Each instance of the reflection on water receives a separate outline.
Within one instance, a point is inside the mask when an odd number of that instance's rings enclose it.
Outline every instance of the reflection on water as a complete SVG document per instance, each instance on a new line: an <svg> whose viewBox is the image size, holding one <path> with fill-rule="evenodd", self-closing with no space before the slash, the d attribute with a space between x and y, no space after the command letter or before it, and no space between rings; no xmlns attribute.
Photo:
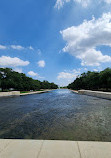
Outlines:
<svg viewBox="0 0 111 158"><path fill-rule="evenodd" d="M90 140L107 141L111 141L111 121L110 123L111 115L111 101L103 99L82 95L78 95L68 90L64 89L60 90L55 90L48 93L29 95L20 97L0 98L0 138L17 138L48 139L52 139L75 140Z"/></svg>
<svg viewBox="0 0 111 158"><path fill-rule="evenodd" d="M58 89L60 90L56 90L55 93L62 94L66 94L71 93L69 90L65 89Z"/></svg>

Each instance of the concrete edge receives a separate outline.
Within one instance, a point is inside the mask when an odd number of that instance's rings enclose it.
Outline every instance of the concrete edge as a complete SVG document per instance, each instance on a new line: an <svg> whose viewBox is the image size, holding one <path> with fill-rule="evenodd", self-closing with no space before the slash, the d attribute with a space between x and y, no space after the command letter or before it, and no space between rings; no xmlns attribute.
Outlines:
<svg viewBox="0 0 111 158"><path fill-rule="evenodd" d="M12 158L15 154L17 157L24 158L24 156L27 156L28 158L32 157L37 158L53 158L51 157L58 158L64 158L64 156L68 158L70 157L81 158L95 158L93 157L102 158L110 158L111 154L111 142L105 142L87 141L74 141L56 140L34 140L22 139L24 140L16 139L0 139L0 148L2 148L2 150L0 153L1 154L1 158ZM28 152L27 150L28 148Z"/></svg>
<svg viewBox="0 0 111 158"><path fill-rule="evenodd" d="M79 89L78 94L84 95L93 96L99 98L111 100L111 93L109 92L93 91L89 90L80 90Z"/></svg>
<svg viewBox="0 0 111 158"><path fill-rule="evenodd" d="M20 93L20 96L30 95L34 94L38 94L45 93L52 91L53 90L45 90L43 91L39 91L26 93Z"/></svg>
<svg viewBox="0 0 111 158"><path fill-rule="evenodd" d="M10 92L0 92L0 97L4 97L13 96L20 96L20 91L12 91Z"/></svg>

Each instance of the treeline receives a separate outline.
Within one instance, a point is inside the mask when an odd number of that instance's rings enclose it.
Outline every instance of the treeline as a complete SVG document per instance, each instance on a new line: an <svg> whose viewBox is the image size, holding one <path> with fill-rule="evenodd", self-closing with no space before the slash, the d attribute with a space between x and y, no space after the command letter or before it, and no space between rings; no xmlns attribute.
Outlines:
<svg viewBox="0 0 111 158"><path fill-rule="evenodd" d="M100 72L94 72L88 71L87 73L83 73L74 80L74 82L68 85L69 90L70 89L77 90L83 89L88 90L98 90L107 91L111 91L111 68L106 68L106 69Z"/></svg>
<svg viewBox="0 0 111 158"><path fill-rule="evenodd" d="M23 91L27 91L34 90L32 91L43 89L57 89L58 87L57 85L53 83L49 83L48 81L44 81L42 82L38 80L35 80L31 78L26 76L24 73L20 73L16 72L9 68L0 68L0 87L2 91L12 90Z"/></svg>

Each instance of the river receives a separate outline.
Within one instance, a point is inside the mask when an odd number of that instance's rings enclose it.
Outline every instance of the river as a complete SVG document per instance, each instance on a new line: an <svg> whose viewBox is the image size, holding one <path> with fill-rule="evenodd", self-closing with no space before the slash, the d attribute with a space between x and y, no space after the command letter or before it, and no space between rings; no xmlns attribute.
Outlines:
<svg viewBox="0 0 111 158"><path fill-rule="evenodd" d="M84 95L80 95L76 94L69 90L65 89L58 90L54 90L47 93L29 95L25 96L17 97L10 97L0 98L0 138L11 138L40 139L63 140L73 140L78 141L76 140L84 141L82 140L93 141L111 141L111 101L99 98Z"/></svg>

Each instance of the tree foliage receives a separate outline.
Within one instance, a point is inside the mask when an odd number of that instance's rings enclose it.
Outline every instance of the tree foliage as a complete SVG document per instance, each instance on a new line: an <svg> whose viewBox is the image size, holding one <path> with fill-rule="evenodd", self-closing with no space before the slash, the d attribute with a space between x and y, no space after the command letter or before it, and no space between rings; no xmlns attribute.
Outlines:
<svg viewBox="0 0 111 158"><path fill-rule="evenodd" d="M106 69L100 72L94 72L88 71L87 73L83 73L74 80L74 82L68 85L69 90L70 89L74 89L78 90L82 89L91 90L100 90L107 91L111 91L111 68L106 68Z"/></svg>
<svg viewBox="0 0 111 158"><path fill-rule="evenodd" d="M44 81L42 82L38 80L35 80L31 78L26 76L24 73L20 73L16 72L9 68L0 68L0 86L2 90L3 91L8 90L12 88L15 90L24 91L36 90L45 89L57 89L58 87L57 85L53 83L49 83L48 81Z"/></svg>

